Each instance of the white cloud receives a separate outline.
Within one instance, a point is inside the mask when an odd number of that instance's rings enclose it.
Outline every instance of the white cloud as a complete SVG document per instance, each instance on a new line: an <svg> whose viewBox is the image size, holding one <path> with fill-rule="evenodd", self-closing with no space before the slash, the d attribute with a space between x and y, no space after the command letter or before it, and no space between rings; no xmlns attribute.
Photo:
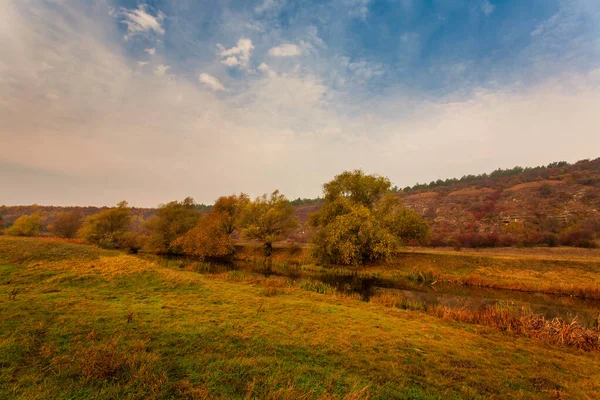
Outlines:
<svg viewBox="0 0 600 400"><path fill-rule="evenodd" d="M137 61L137 65L141 67L142 67L148 64L150 62L146 61Z"/></svg>
<svg viewBox="0 0 600 400"><path fill-rule="evenodd" d="M156 51L156 49L154 48L149 48L145 49L145 52L150 55L155 55Z"/></svg>
<svg viewBox="0 0 600 400"><path fill-rule="evenodd" d="M162 23L164 16L163 12L158 12L156 16L154 16L147 12L145 5L140 4L137 9L131 9L121 8L119 14L123 18L122 23L127 26L127 32L126 39L137 33L148 33L152 31L159 35L164 35L165 32Z"/></svg>
<svg viewBox="0 0 600 400"><path fill-rule="evenodd" d="M160 65L156 65L154 69L154 74L157 76L165 76L170 68L172 67L168 65L158 64Z"/></svg>
<svg viewBox="0 0 600 400"><path fill-rule="evenodd" d="M297 56L303 53L300 47L294 44L285 43L279 46L273 47L269 49L269 55L277 57L284 57Z"/></svg>
<svg viewBox="0 0 600 400"><path fill-rule="evenodd" d="M495 5L494 5L488 0L483 0L481 7L482 10L485 15L489 15L492 14L495 9Z"/></svg>
<svg viewBox="0 0 600 400"><path fill-rule="evenodd" d="M223 58L222 63L230 67L236 66L247 67L251 54L254 49L254 46L251 40L243 37L238 40L237 45L231 48L227 49L220 45L218 45L221 51L220 54Z"/></svg>
<svg viewBox="0 0 600 400"><path fill-rule="evenodd" d="M199 77L199 81L204 84L210 88L214 91L221 91L225 90L225 88L219 80L215 77L206 73L200 73Z"/></svg>
<svg viewBox="0 0 600 400"><path fill-rule="evenodd" d="M240 64L239 59L238 61L237 57L231 56L229 57L228 57L223 60L222 59L222 64L226 65L227 66L232 67Z"/></svg>

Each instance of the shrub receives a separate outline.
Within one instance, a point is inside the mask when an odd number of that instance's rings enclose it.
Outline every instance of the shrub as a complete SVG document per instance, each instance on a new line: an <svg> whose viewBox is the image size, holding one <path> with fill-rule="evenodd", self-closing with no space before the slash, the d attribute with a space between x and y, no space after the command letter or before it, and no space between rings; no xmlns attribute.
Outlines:
<svg viewBox="0 0 600 400"><path fill-rule="evenodd" d="M103 248L117 248L121 241L128 230L131 220L131 211L126 202L122 201L114 208L110 208L87 218L78 233L78 235L86 240Z"/></svg>
<svg viewBox="0 0 600 400"><path fill-rule="evenodd" d="M195 202L190 196L181 202L175 201L170 202L165 205L160 205L153 217L145 224L145 228L149 231L149 235L147 243L148 250L155 253L164 254L177 254L182 252L181 246L179 246L175 240L182 236L196 226L200 218L200 214L195 208Z"/></svg>
<svg viewBox="0 0 600 400"><path fill-rule="evenodd" d="M84 217L83 213L79 211L73 211L69 212L64 212L58 215L54 220L51 226L49 227L51 232L55 234L56 236L64 238L74 238L81 227L83 223Z"/></svg>
<svg viewBox="0 0 600 400"><path fill-rule="evenodd" d="M29 216L27 215L23 215L16 220L11 227L6 230L7 235L20 236L35 236L39 234L42 228L41 219L40 215L36 213Z"/></svg>

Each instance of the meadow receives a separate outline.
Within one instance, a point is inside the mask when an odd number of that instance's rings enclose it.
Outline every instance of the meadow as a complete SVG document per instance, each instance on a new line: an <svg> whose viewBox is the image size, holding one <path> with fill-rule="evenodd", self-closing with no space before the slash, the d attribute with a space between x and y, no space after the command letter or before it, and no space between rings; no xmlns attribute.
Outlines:
<svg viewBox="0 0 600 400"><path fill-rule="evenodd" d="M168 262L58 239L0 237L0 398L7 399L212 398L265 399L516 398L596 398L600 390L600 358L594 346L579 346L532 334L527 327L499 326L497 316L470 317L426 311L407 304L398 306L379 294L366 303L357 294L342 293L320 282L297 282L284 276L264 276L236 270L210 274L199 273L205 264ZM531 288L546 288L542 284L552 278L552 286L597 284L600 270L594 257L576 259L555 255L552 262L540 255L456 254L416 251L388 265L370 266L383 274L405 274L419 270L457 277L477 275L508 285L511 280L507 268ZM288 253L275 251L275 261ZM515 315L499 312L510 321Z"/></svg>

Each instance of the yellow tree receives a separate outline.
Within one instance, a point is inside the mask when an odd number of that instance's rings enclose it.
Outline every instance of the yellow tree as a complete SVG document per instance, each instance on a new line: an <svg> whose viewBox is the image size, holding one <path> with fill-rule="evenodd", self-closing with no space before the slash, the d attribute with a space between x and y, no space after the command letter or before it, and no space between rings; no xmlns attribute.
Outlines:
<svg viewBox="0 0 600 400"><path fill-rule="evenodd" d="M20 236L35 236L39 234L42 228L41 218L39 214L36 213L31 215L23 215L16 220L11 227L6 230L7 235Z"/></svg>
<svg viewBox="0 0 600 400"><path fill-rule="evenodd" d="M232 235L238 227L239 223L239 219L242 211L249 202L249 198L245 193L238 196L233 195L220 197L215 203L211 210L202 217L196 226L174 242L180 246L185 254L193 255L201 258L210 257L226 257L232 254L234 250Z"/></svg>
<svg viewBox="0 0 600 400"><path fill-rule="evenodd" d="M177 239L195 227L200 218L200 214L195 208L195 203L192 197L188 197L181 202L173 201L159 207L156 212L156 215L146 222L145 226L149 233L148 246L149 250L156 253L169 254L175 254L181 252L180 246L176 243Z"/></svg>
<svg viewBox="0 0 600 400"><path fill-rule="evenodd" d="M366 175L360 170L342 173L324 185L324 205L318 212L311 214L310 224L317 229L312 239L313 255L323 263L354 265L362 264L370 260L377 260L391 257L398 248L412 240L424 243L428 241L429 229L427 225L416 213L403 207L398 197L393 194L390 181L386 178L373 175Z"/></svg>
<svg viewBox="0 0 600 400"><path fill-rule="evenodd" d="M265 257L269 257L272 253L273 245L275 241L280 240L288 233L298 226L298 222L294 215L294 207L277 189L269 197L265 194L248 203L243 211L241 220L242 234L247 238L251 240L257 240L263 243Z"/></svg>
<svg viewBox="0 0 600 400"><path fill-rule="evenodd" d="M115 207L104 210L97 214L88 217L81 228L78 232L78 236L82 237L88 241L101 247L108 248L113 248L118 247L128 231L131 221L131 211L126 201L122 201Z"/></svg>

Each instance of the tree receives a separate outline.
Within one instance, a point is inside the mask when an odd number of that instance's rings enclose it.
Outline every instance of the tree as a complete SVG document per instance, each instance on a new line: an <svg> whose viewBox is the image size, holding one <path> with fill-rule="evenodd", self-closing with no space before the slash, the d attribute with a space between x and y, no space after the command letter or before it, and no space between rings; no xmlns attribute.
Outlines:
<svg viewBox="0 0 600 400"><path fill-rule="evenodd" d="M79 230L83 224L84 216L82 212L75 210L76 211L64 212L58 215L54 220L52 224L49 228L56 236L64 238L74 238Z"/></svg>
<svg viewBox="0 0 600 400"><path fill-rule="evenodd" d="M11 227L6 230L7 235L20 236L34 236L38 235L42 228L41 219L39 214L36 213L31 215L23 215L16 220Z"/></svg>
<svg viewBox="0 0 600 400"><path fill-rule="evenodd" d="M215 214L222 216L222 228L226 234L231 235L233 234L239 224L240 217L245 208L249 204L250 200L247 194L242 193L238 196L234 195L220 197L215 203L211 211Z"/></svg>
<svg viewBox="0 0 600 400"><path fill-rule="evenodd" d="M352 172L347 171L337 176L330 182L324 185L325 204L321 209L311 215L310 222L317 230L312 240L313 254L320 262L349 265L358 265L370 260L377 260L391 257L398 248L413 240L422 243L428 242L429 234L429 227L417 214L403 206L399 198L393 194L390 181L386 178L373 175L365 175L360 169Z"/></svg>
<svg viewBox="0 0 600 400"><path fill-rule="evenodd" d="M126 201L121 201L116 207L104 210L97 214L91 216L86 219L78 232L78 236L82 237L92 243L104 248L114 248L119 247L129 228L131 221L131 211Z"/></svg>
<svg viewBox="0 0 600 400"><path fill-rule="evenodd" d="M346 171L336 176L334 180L324 184L324 196L326 202L333 202L340 198L345 198L356 204L361 204L367 207L371 208L373 205L382 195L391 191L391 183L388 178L372 175L366 175L359 169L354 171Z"/></svg>
<svg viewBox="0 0 600 400"><path fill-rule="evenodd" d="M4 224L2 215L0 215L0 234L2 234L4 230Z"/></svg>
<svg viewBox="0 0 600 400"><path fill-rule="evenodd" d="M232 236L238 227L241 213L249 202L249 198L245 193L238 196L233 195L221 197L217 200L211 210L203 216L196 226L176 241L185 254L193 255L201 258L210 257L225 257L229 256L233 253L234 249Z"/></svg>
<svg viewBox="0 0 600 400"><path fill-rule="evenodd" d="M242 234L248 239L261 241L264 246L264 253L267 258L272 254L272 248L273 242L281 239L289 232L298 226L298 222L294 215L294 207L277 189L269 197L265 194L248 203L244 208L241 217Z"/></svg>
<svg viewBox="0 0 600 400"><path fill-rule="evenodd" d="M176 243L176 239L182 236L196 226L200 218L200 213L196 210L194 199L189 196L181 202L173 201L161 206L157 209L156 215L146 222L145 227L149 230L148 247L150 251L163 254L174 254L181 253L181 247Z"/></svg>

